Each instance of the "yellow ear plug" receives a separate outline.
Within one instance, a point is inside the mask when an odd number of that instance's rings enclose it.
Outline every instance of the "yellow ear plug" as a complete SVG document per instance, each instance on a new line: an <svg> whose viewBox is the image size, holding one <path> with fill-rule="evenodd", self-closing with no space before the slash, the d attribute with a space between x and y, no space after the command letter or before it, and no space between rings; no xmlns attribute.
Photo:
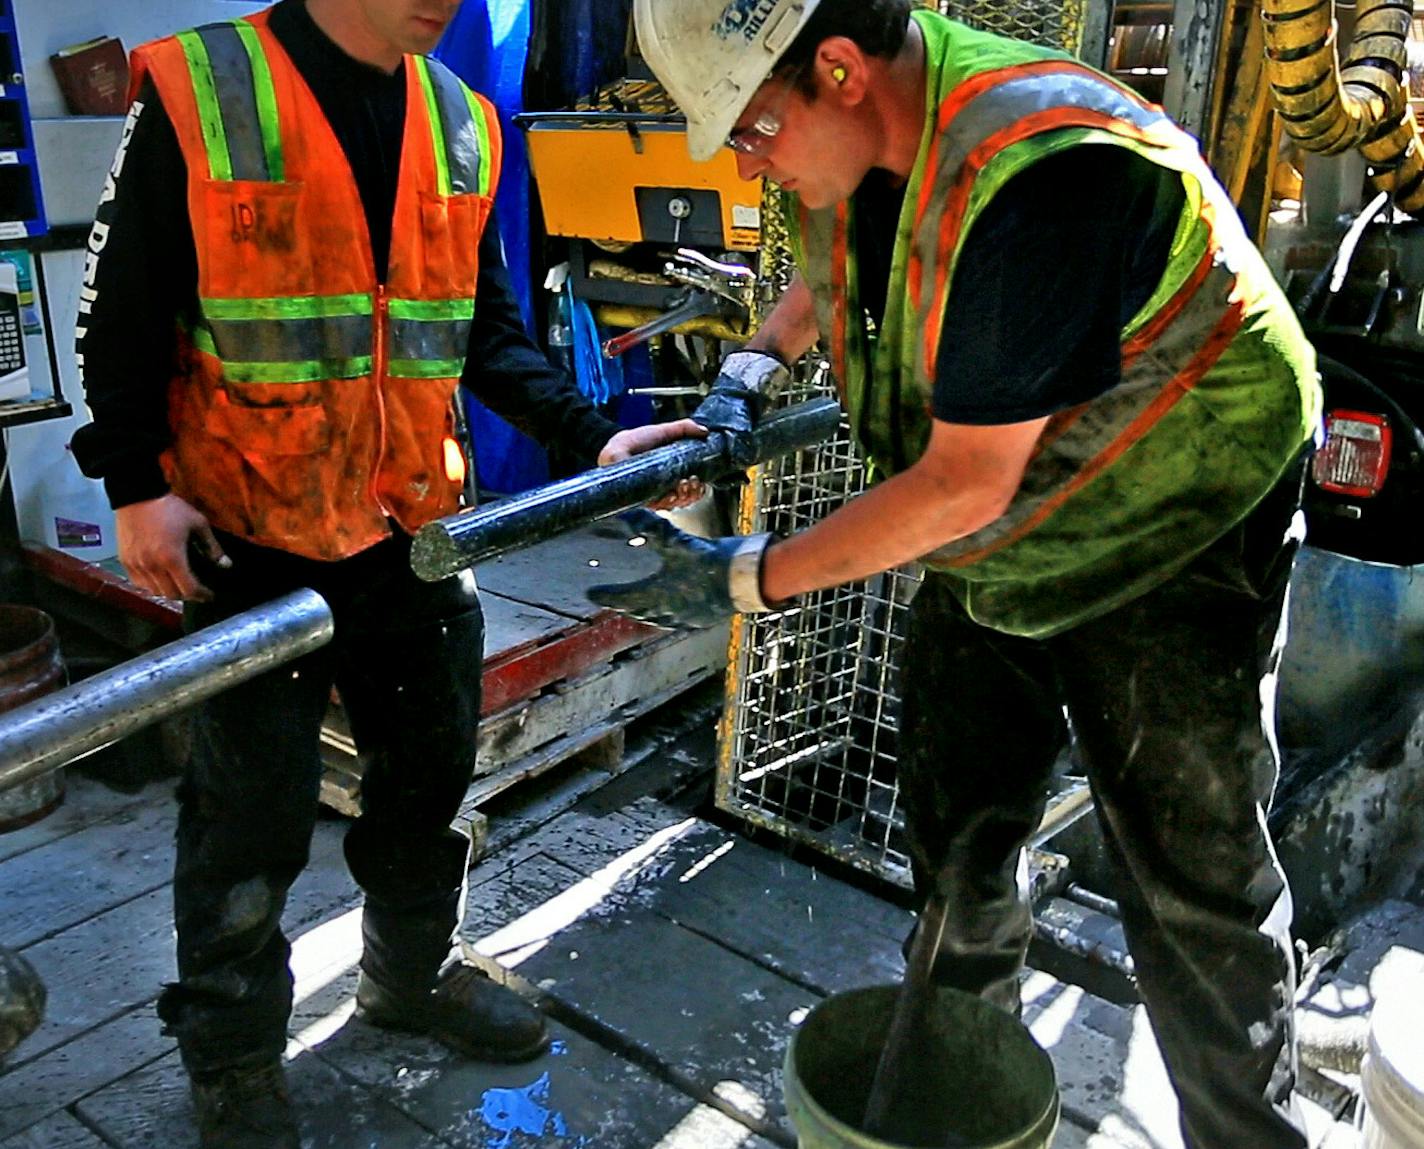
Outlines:
<svg viewBox="0 0 1424 1149"><path fill-rule="evenodd" d="M838 65L833 68L831 73L835 81L839 84L844 82L847 77L847 72L844 67Z"/></svg>

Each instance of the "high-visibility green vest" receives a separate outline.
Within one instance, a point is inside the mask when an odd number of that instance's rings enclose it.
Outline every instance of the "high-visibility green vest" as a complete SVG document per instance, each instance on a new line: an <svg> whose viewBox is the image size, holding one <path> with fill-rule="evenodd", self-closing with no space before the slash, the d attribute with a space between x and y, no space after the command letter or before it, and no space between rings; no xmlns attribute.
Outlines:
<svg viewBox="0 0 1424 1149"><path fill-rule="evenodd" d="M853 203L815 212L788 204L799 267L815 298L818 325L855 432L877 478L906 469L927 449L940 336L957 258L973 222L1005 182L1034 162L1071 146L1119 145L1180 174L1187 195L1164 274L1148 302L1122 331L1122 382L1099 398L1051 417L1014 499L1000 519L925 558L951 580L971 616L994 629L1031 636L1049 636L1110 610L1163 582L1239 521L1265 496L1313 435L1321 414L1314 355L1287 301L1192 140L1157 107L1066 55L968 28L929 11L914 12L926 46L927 96L925 130L900 215L884 319L872 338L858 298Z"/></svg>

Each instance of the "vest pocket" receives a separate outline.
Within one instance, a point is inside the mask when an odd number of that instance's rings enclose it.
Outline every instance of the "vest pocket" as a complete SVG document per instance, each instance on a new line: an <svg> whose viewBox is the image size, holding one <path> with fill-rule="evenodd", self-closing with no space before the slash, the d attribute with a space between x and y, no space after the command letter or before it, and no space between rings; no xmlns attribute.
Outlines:
<svg viewBox="0 0 1424 1149"><path fill-rule="evenodd" d="M310 294L314 289L310 255L313 238L300 219L305 186L300 182L208 181L203 182L203 214L195 222L195 239L200 258L199 294L204 298L269 297Z"/></svg>
<svg viewBox="0 0 1424 1149"><path fill-rule="evenodd" d="M475 194L464 194L446 197L423 191L420 202L422 237L426 258L427 296L434 298L458 298L474 296L479 264L478 250L481 237L492 208L492 198Z"/></svg>
<svg viewBox="0 0 1424 1149"><path fill-rule="evenodd" d="M230 444L247 459L307 455L325 451L331 445L330 425L323 405L318 402L293 405L253 406L235 403L225 391L217 390L211 394L211 403L205 415L205 428L212 437Z"/></svg>

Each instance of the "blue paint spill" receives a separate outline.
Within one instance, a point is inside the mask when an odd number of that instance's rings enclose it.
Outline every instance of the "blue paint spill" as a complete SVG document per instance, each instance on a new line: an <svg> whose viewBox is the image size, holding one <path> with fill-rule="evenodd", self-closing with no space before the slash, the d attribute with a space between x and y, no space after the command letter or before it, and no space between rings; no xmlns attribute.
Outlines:
<svg viewBox="0 0 1424 1149"><path fill-rule="evenodd" d="M567 1043L561 1040L552 1041L549 1051L550 1055L555 1056L562 1056L567 1055L568 1051Z"/></svg>
<svg viewBox="0 0 1424 1149"><path fill-rule="evenodd" d="M551 1084L549 1072L545 1072L532 1084L523 1088L486 1090L481 1098L480 1117L495 1135L486 1140L486 1149L510 1149L517 1133L539 1137L550 1135L561 1138L568 1137L567 1123L561 1113L549 1107ZM578 1149L586 1144L587 1138L580 1137L570 1145L570 1149Z"/></svg>

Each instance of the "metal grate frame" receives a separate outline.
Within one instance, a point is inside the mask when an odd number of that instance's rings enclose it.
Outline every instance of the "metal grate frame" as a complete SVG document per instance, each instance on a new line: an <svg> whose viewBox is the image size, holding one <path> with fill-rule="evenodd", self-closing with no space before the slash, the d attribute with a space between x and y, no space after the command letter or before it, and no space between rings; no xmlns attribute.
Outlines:
<svg viewBox="0 0 1424 1149"><path fill-rule="evenodd" d="M786 612L739 618L733 626L725 707L720 729L716 805L727 812L900 885L912 885L895 771L899 715L898 672L907 606L919 582L918 571L907 569L810 595ZM864 463L844 422L837 439L755 470L742 499L740 531L790 534L814 525L866 487ZM1030 41L1076 50L1080 46L1086 3L1005 2L1001 0L962 0L938 5L943 12L966 23ZM773 189L764 201L761 276L771 298L789 281L790 259L779 196ZM801 364L787 403L834 393L826 363L814 361Z"/></svg>

